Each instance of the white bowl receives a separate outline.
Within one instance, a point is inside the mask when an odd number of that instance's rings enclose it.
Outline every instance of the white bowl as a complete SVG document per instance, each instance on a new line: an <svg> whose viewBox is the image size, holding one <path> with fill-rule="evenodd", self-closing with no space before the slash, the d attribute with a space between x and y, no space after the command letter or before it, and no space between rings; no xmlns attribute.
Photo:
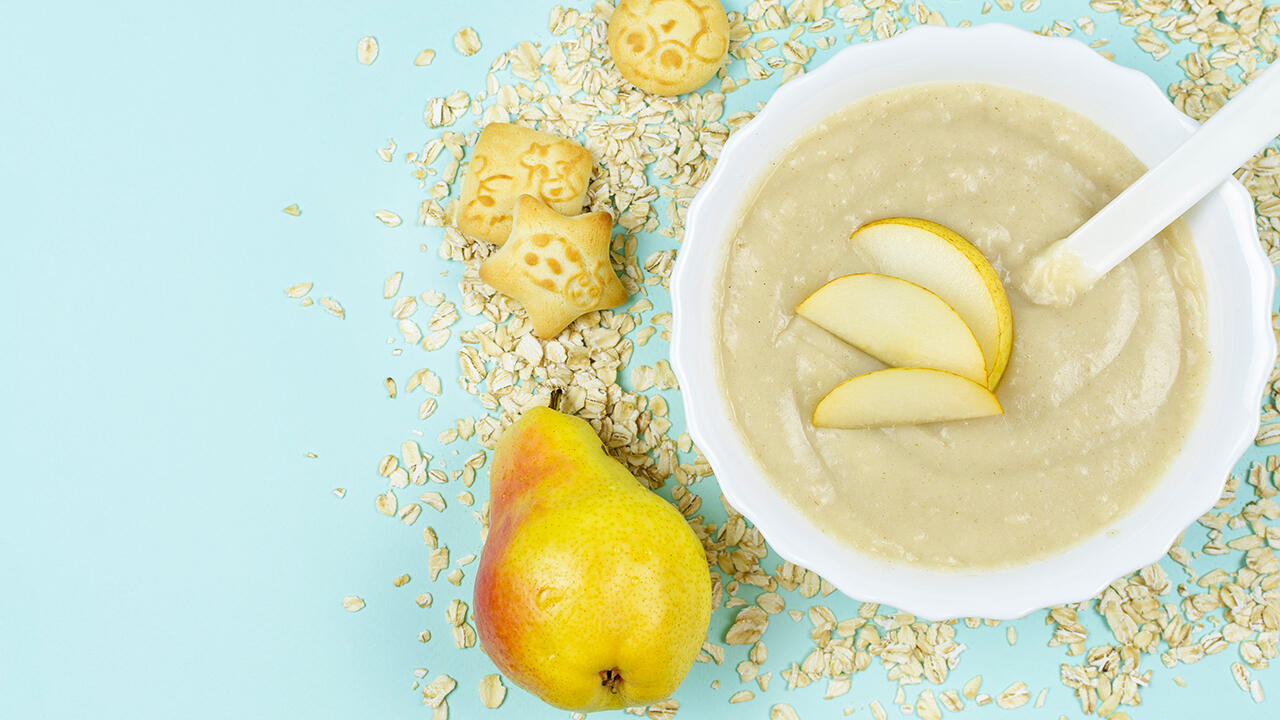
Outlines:
<svg viewBox="0 0 1280 720"><path fill-rule="evenodd" d="M1270 318L1274 273L1258 242L1251 198L1237 181L1226 182L1185 216L1202 263L1207 296L1210 372L1202 408L1186 443L1156 487L1140 505L1109 528L1062 553L1033 563L996 571L968 572L938 571L890 564L860 553L825 535L770 485L731 420L713 346L718 318L715 276L722 269L726 243L745 202L781 152L823 118L870 94L926 82L984 82L1038 94L1075 110L1120 139L1148 166L1155 165L1198 127L1172 106L1163 92L1144 74L1112 64L1076 40L1044 38L1006 25L990 24L968 29L918 27L890 40L852 46L777 91L763 111L730 138L711 176L692 203L671 285L674 316L672 364L680 383L690 433L708 459L729 502L756 525L779 556L817 572L855 599L885 603L928 619L963 617L1016 618L1042 607L1089 598L1118 577L1158 560L1186 527L1216 502L1231 467L1253 440L1259 425L1259 401L1277 353Z"/></svg>

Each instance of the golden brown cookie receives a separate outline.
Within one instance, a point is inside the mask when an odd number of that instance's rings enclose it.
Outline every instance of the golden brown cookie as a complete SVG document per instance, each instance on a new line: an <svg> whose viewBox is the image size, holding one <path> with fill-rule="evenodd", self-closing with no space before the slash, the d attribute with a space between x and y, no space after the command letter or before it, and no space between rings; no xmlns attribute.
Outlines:
<svg viewBox="0 0 1280 720"><path fill-rule="evenodd" d="M480 267L479 273L482 280L521 303L530 316L536 336L545 339L554 337L578 317L592 311L616 307L628 299L628 293L612 269L609 256L613 219L608 212L594 212L574 217L566 217L538 199L524 194L517 201L511 234L507 242Z"/></svg>
<svg viewBox="0 0 1280 720"><path fill-rule="evenodd" d="M608 41L614 62L625 78L644 91L661 95L679 95L696 89L706 83L722 65L728 49L729 30L726 13L718 0L622 0L615 9L608 26Z"/></svg>
<svg viewBox="0 0 1280 720"><path fill-rule="evenodd" d="M561 213L571 215L580 213L584 204L593 164L589 151L575 143L553 135L508 123L491 123L481 132L463 180L461 194L455 213L455 225L467 235L499 245L505 243L510 232L512 215L518 197L525 194L534 196Z"/></svg>

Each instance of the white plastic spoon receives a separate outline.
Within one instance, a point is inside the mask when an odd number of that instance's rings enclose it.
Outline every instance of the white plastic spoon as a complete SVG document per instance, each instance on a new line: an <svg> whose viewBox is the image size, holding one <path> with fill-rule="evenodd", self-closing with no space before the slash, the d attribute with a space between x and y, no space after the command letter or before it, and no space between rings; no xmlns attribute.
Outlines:
<svg viewBox="0 0 1280 720"><path fill-rule="evenodd" d="M1146 173L1072 233L1032 259L1029 274L1021 289L1037 304L1067 306L1102 277L1230 177L1233 172L1280 133L1280 62L1275 62L1252 81L1167 158Z"/></svg>

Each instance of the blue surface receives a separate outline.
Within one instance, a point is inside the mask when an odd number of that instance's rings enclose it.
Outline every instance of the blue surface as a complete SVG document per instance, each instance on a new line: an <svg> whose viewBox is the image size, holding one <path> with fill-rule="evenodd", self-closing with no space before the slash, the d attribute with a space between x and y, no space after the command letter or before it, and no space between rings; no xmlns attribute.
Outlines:
<svg viewBox="0 0 1280 720"><path fill-rule="evenodd" d="M470 571L462 588L427 580L421 532L373 513L377 460L420 429L423 448L456 469L470 446L434 447L434 436L457 416L483 413L477 401L456 389L453 354L394 358L386 339L397 334L380 289L387 274L402 269L406 291L445 290L456 301L458 268L435 257L440 231L412 226L421 192L401 161L385 165L373 151L394 136L401 154L436 134L421 124L425 99L460 87L479 91L492 56L524 38L545 39L549 1L258 3L27 3L0 13L0 387L0 718L426 717L410 672L450 673L460 684L449 699L453 717L566 717L515 688L496 712L481 709L475 685L493 667L479 650L455 651L443 613L450 597L470 598ZM681 717L767 717L770 705L787 701L807 717L868 716L869 699L891 706L894 688L878 665L855 675L850 695L823 702L824 683L788 693L778 672L808 652L808 624L778 616L767 633L773 689L731 709L726 698L740 687L733 669L746 650L730 647L724 666L697 665L678 695ZM1044 646L1050 631L1039 613L1016 623L1021 639L1008 647L1004 627L959 631L967 648L948 688L980 672L993 695L1016 679L1049 691L1045 708L1019 710L1016 717L1079 716L1079 704L1057 680L1064 650ZM1226 672L1235 649L1192 666L1166 670L1150 657L1156 676L1132 718L1276 717L1280 699L1256 706ZM402 379L424 364L443 375L446 393L433 419L417 420L418 396L388 400L382 378ZM1119 59L1167 84L1180 76L1176 53L1159 63L1138 51L1111 14L1097 21ZM450 513L430 519L457 557L479 548L477 526L449 489ZM1089 13L1085 2L1046 2L1039 12L986 15L1030 28ZM337 297L347 309L345 321L282 296L285 286L315 282L311 297ZM452 50L452 34L465 24L476 27L485 47L467 59ZM381 57L369 68L355 62L356 41L367 33L378 37ZM977 2L936 2L949 21L980 17ZM731 96L731 111L766 99L772 80ZM372 219L375 208L398 210L407 224L390 230ZM1280 670L1256 672L1269 693L1280 697ZM415 68L411 60L426 46L439 52L431 68ZM823 601L846 618L858 604L833 595ZM348 614L339 603L353 593L368 601L364 611ZM634 362L650 362L664 351L656 340ZM995 717L1004 711L970 705L967 717ZM429 589L434 608L418 609L412 597ZM711 633L718 638L732 615L721 610ZM404 589L390 584L402 572L414 577ZM414 636L425 627L436 637L424 646ZM290 203L301 204L300 218L280 213ZM664 247L668 241L649 236L642 248ZM792 609L810 604L785 592ZM715 506L714 487L697 488ZM484 498L485 473L472 490Z"/></svg>

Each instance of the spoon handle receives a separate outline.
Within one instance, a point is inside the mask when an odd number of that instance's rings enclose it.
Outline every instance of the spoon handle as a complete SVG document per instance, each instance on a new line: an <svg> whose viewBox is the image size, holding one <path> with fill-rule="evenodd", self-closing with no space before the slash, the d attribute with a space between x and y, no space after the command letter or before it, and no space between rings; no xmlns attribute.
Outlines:
<svg viewBox="0 0 1280 720"><path fill-rule="evenodd" d="M1280 62L1272 63L1169 156L1138 179L1080 227L1032 261L1032 277L1023 289L1037 302L1062 305L1071 303L1076 291L1086 289L1225 181L1233 172L1280 133Z"/></svg>
<svg viewBox="0 0 1280 720"><path fill-rule="evenodd" d="M1169 225L1229 177L1262 147L1275 139L1280 130L1280 62L1266 69L1214 115L1181 146L1154 168L1150 170L1068 237L1066 244L1077 253L1090 271L1099 278Z"/></svg>

